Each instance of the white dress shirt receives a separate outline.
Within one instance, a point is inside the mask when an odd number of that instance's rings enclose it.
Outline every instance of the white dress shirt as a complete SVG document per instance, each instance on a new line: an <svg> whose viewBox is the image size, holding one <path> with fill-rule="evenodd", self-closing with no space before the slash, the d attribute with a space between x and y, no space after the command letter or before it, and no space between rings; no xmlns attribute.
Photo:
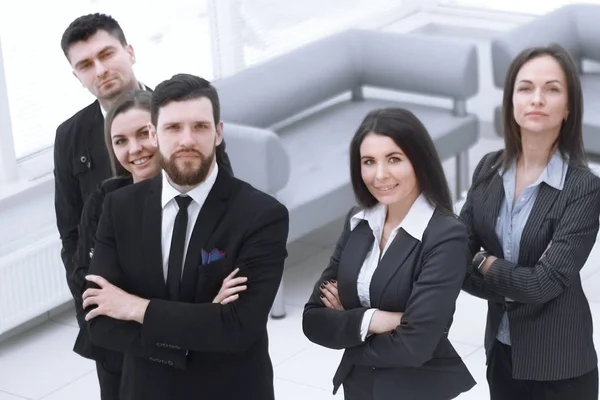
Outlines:
<svg viewBox="0 0 600 400"><path fill-rule="evenodd" d="M357 284L357 290L360 303L364 307L370 307L370 286L372 278L379 264L379 262L386 252L396 236L399 229L403 229L407 233L414 238L421 241L424 232L427 227L435 209L421 193L415 201L402 221L390 234L383 251L380 251L380 245L387 213L387 206L379 204L369 209L363 210L351 217L350 222L350 229L354 230L359 223L363 220L367 221L373 233L375 239L372 248L367 254L359 273ZM361 336L363 341L365 340L372 317L376 309L368 309L364 315L361 325Z"/></svg>
<svg viewBox="0 0 600 400"><path fill-rule="evenodd" d="M183 195L171 185L165 172L162 170L162 194L161 198L162 212L162 232L161 239L164 277L166 282L168 271L168 261L175 220L179 207L175 199L176 196ZM205 180L205 181L188 192L184 194L192 198L187 210L188 216L188 221L185 241L183 263L185 265L186 254L194 226L204 203L216 180L218 173L218 166L216 162L213 170ZM184 269L182 267L182 275Z"/></svg>

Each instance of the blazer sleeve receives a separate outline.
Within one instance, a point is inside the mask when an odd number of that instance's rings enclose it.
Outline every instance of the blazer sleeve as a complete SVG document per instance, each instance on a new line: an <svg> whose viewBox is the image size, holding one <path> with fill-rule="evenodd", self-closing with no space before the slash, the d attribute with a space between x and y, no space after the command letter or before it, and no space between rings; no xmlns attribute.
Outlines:
<svg viewBox="0 0 600 400"><path fill-rule="evenodd" d="M456 300L459 294L466 273L468 238L465 227L458 222L441 229L428 240L431 244L424 248L421 271L416 278L400 325L391 333L373 335L362 345L346 350L348 359L355 365L380 368L419 367L432 358L433 353L444 335L453 316Z"/></svg>
<svg viewBox="0 0 600 400"><path fill-rule="evenodd" d="M185 369L187 364L187 350L173 347L160 347L143 342L141 324L133 321L123 321L104 316L98 316L87 322L88 329L92 343L105 348L130 354L156 362L163 362L178 369ZM118 287L124 287L125 281L119 261L115 236L112 211L112 193L108 193L104 201L95 239L95 250L90 262L89 273L101 276ZM92 283L87 283L86 287L98 287ZM85 311L90 311L94 307L90 307Z"/></svg>
<svg viewBox="0 0 600 400"><path fill-rule="evenodd" d="M473 191L475 188L475 183L479 180L481 175L490 164L490 160L494 153L490 153L482 158L475 170L472 178L472 182L464 204L460 212L459 218L467 228L468 234L468 245L467 272L462 289L468 293L477 297L490 301L501 303L505 302L505 298L487 286L482 277L474 272L471 267L472 260L475 255L482 247L481 242L474 231L473 222Z"/></svg>
<svg viewBox="0 0 600 400"><path fill-rule="evenodd" d="M57 226L62 244L61 257L67 273L67 277L71 275L74 269L73 258L75 254L78 238L78 226L83 206L83 201L79 187L79 183L73 174L70 163L71 159L66 151L69 145L66 141L67 127L61 125L57 130L54 151L55 204L55 209Z"/></svg>
<svg viewBox="0 0 600 400"><path fill-rule="evenodd" d="M340 259L350 233L350 219L354 209L351 209L347 216L343 231L336 245L327 267L317 281L308 302L304 308L302 324L304 334L312 342L331 349L342 349L360 345L363 341L360 334L363 317L368 308L363 307L341 311L333 310L325 307L320 298L321 294L320 289L321 284L332 279L337 279Z"/></svg>
<svg viewBox="0 0 600 400"><path fill-rule="evenodd" d="M269 313L276 295L283 275L284 261L287 255L286 245L289 227L289 217L287 209L280 203L274 201L257 213L249 227L235 263L240 266L240 276L248 277L247 288L236 301L225 305L210 303L191 303L175 302L158 299L151 300L146 312L142 328L143 342L154 344L163 343L197 352L244 352L258 340L265 332Z"/></svg>
<svg viewBox="0 0 600 400"><path fill-rule="evenodd" d="M567 205L564 213L559 221L552 237L550 246L533 268L521 266L503 259L498 259L494 261L484 278L485 284L493 290L520 303L541 304L547 302L562 294L564 290L572 284L573 278L583 267L595 243L599 228L600 208L600 178L590 174L588 179L584 179L576 184L577 191Z"/></svg>
<svg viewBox="0 0 600 400"><path fill-rule="evenodd" d="M91 252L94 246L94 239L102 211L102 207L104 199L104 194L99 187L93 192L85 203L83 208L80 225L76 252L73 259L74 267L73 272L69 278L68 283L75 301L76 313L80 327L86 326L85 317L85 313L82 307L82 295L86 288L86 283L85 276L88 275L91 258Z"/></svg>

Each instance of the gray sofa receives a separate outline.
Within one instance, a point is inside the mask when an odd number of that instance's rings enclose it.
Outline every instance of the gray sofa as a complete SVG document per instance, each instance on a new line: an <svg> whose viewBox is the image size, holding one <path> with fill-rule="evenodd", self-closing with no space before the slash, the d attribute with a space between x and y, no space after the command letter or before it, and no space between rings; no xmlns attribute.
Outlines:
<svg viewBox="0 0 600 400"><path fill-rule="evenodd" d="M350 182L348 162L348 149L351 137L366 114L373 109L383 107L404 107L414 112L428 129L443 160L456 156L458 189L459 194L468 188L468 149L479 139L478 118L466 111L466 101L478 92L477 53L474 45L447 39L372 31L352 30L331 36L214 82L220 97L224 134L235 173L238 177L275 196L288 207L290 214L290 242L343 216L355 202ZM433 106L415 102L398 101L399 92L437 97L444 105ZM271 315L277 318L285 314L281 289ZM373 88L386 89L397 92L374 97L367 92Z"/></svg>
<svg viewBox="0 0 600 400"><path fill-rule="evenodd" d="M584 142L586 150L592 158L600 158L600 113L596 112L600 109L600 75L597 69L593 71L584 65L584 60L591 60L595 62L600 62L600 5L574 4L559 8L547 14L503 34L495 38L492 42L493 77L495 86L502 89L510 63L519 52L528 47L557 43L565 47L580 68L584 102L584 113L583 124ZM501 113L501 105L495 109L495 128L498 135L503 136Z"/></svg>

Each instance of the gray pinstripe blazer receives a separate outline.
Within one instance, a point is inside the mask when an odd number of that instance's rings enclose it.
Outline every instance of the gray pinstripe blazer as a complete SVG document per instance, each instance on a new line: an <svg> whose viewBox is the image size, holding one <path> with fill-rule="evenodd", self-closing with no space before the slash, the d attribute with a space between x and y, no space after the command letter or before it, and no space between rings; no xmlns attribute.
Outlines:
<svg viewBox="0 0 600 400"><path fill-rule="evenodd" d="M521 238L518 265L504 260L502 248L495 232L495 226L504 194L501 176L497 172L503 150L485 155L476 168L466 202L459 216L469 231L469 245L471 257L482 248L498 258L484 277L474 274L470 268L463 286L464 291L489 301L485 339L485 345L488 362L503 311L507 311L511 329L513 378L532 380L555 380L573 378L584 374L597 367L597 357L592 338L593 325L589 304L584 294L579 273L591 252L599 229L600 207L600 179L589 170L570 165L562 192L542 183L537 197ZM516 301L506 302L505 297Z"/></svg>

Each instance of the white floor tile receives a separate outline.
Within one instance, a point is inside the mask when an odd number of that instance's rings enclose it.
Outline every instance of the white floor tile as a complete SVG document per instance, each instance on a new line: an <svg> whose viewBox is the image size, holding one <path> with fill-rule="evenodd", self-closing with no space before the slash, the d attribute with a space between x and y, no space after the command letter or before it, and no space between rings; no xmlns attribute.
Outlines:
<svg viewBox="0 0 600 400"><path fill-rule="evenodd" d="M316 245L322 248L333 248L342 232L346 218L342 218L337 220L298 239L299 241Z"/></svg>
<svg viewBox="0 0 600 400"><path fill-rule="evenodd" d="M1 391L0 392L0 400L28 400L22 397L15 396L11 394Z"/></svg>
<svg viewBox="0 0 600 400"><path fill-rule="evenodd" d="M311 343L310 347L284 362L279 365L275 371L275 376L284 380L294 382L321 389L330 392L333 390L332 380L341 359L343 351L339 350L331 350Z"/></svg>
<svg viewBox="0 0 600 400"><path fill-rule="evenodd" d="M86 375L46 396L39 400L78 400L82 399L89 400L100 400L100 392L96 373L95 370Z"/></svg>
<svg viewBox="0 0 600 400"><path fill-rule="evenodd" d="M487 303L483 300L475 297L465 292L461 292L456 303L456 310L454 316L454 320L450 332L449 337L452 343L461 343L468 344L472 346L479 347L483 345L487 312Z"/></svg>
<svg viewBox="0 0 600 400"><path fill-rule="evenodd" d="M482 348L465 358L463 360L477 383L471 390L457 397L458 400L489 400L489 392L486 379L485 352L483 348Z"/></svg>
<svg viewBox="0 0 600 400"><path fill-rule="evenodd" d="M311 255L304 260L293 266L286 268L284 276L285 300L286 304L301 307L303 308L309 298L314 285L317 281L327 266L332 253L331 249L325 249Z"/></svg>
<svg viewBox="0 0 600 400"><path fill-rule="evenodd" d="M76 337L77 329L66 325L48 322L26 333L0 344L0 390L30 399L38 399L72 382L93 370L94 366L93 362L82 358L71 351Z"/></svg>
<svg viewBox="0 0 600 400"><path fill-rule="evenodd" d="M594 275L600 271L600 242L597 240L584 266L581 271L581 277L584 282L590 277ZM596 290L598 287L596 285Z"/></svg>
<svg viewBox="0 0 600 400"><path fill-rule="evenodd" d="M275 368L283 362L311 346L311 342L304 336L302 329L302 316L303 308L289 305L286 308L287 316L282 319L270 319L268 323L269 343L269 349L272 362Z"/></svg>
<svg viewBox="0 0 600 400"><path fill-rule="evenodd" d="M75 310L76 309L72 308L55 316L50 316L50 320L60 324L71 326L76 328L80 328L77 322Z"/></svg>
<svg viewBox="0 0 600 400"><path fill-rule="evenodd" d="M583 279L582 284L586 296L591 303L595 303L600 304L600 272L593 273L594 274ZM600 319L600 314L596 317Z"/></svg>
<svg viewBox="0 0 600 400"><path fill-rule="evenodd" d="M340 400L344 398L340 393L341 391L334 397L331 390L327 391L297 383L288 381L281 379L275 379L274 385L275 387L275 398L285 400L331 400L336 399Z"/></svg>
<svg viewBox="0 0 600 400"><path fill-rule="evenodd" d="M481 346L476 346L458 342L454 341L451 340L451 343L460 356L461 358L465 359L471 355L475 353L483 347Z"/></svg>
<svg viewBox="0 0 600 400"><path fill-rule="evenodd" d="M285 267L288 268L296 265L309 257L313 254L320 252L324 248L318 245L306 242L299 239L287 245L288 255L285 261Z"/></svg>

